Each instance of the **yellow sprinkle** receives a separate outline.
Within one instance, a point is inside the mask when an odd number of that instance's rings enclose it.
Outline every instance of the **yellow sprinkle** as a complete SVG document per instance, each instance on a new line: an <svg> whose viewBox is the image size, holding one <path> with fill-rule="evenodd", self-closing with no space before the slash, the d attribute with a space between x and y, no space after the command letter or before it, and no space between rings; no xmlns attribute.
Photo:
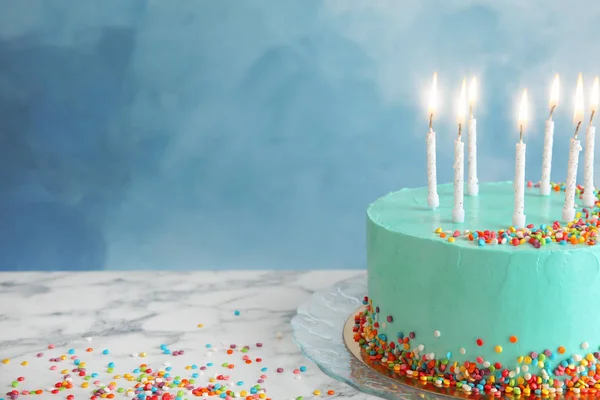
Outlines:
<svg viewBox="0 0 600 400"><path fill-rule="evenodd" d="M523 362L524 358L523 356L519 356L517 359L517 363L520 364Z"/></svg>
<svg viewBox="0 0 600 400"><path fill-rule="evenodd" d="M313 393L313 395L318 396L322 393L318 390L314 390Z"/></svg>
<svg viewBox="0 0 600 400"><path fill-rule="evenodd" d="M455 242L455 238L451 236L449 237L448 238L448 242L453 243Z"/></svg>
<svg viewBox="0 0 600 400"><path fill-rule="evenodd" d="M501 346L500 345L496 345L495 348L494 348L497 353L501 353L503 350Z"/></svg>
<svg viewBox="0 0 600 400"><path fill-rule="evenodd" d="M8 364L10 361L10 359L3 359L2 362L4 364Z"/></svg>
<svg viewBox="0 0 600 400"><path fill-rule="evenodd" d="M82 388L87 388L89 384L88 382L83 382L81 385Z"/></svg>
<svg viewBox="0 0 600 400"><path fill-rule="evenodd" d="M196 326L199 328L203 328L204 326L205 325L201 323Z"/></svg>
<svg viewBox="0 0 600 400"><path fill-rule="evenodd" d="M240 392L240 396L245 397L247 395L247 391L243 390L241 391Z"/></svg>
<svg viewBox="0 0 600 400"><path fill-rule="evenodd" d="M586 359L582 359L580 363L581 366L586 367L587 367L589 363L588 362Z"/></svg>
<svg viewBox="0 0 600 400"><path fill-rule="evenodd" d="M114 377L112 378L117 380L122 378L121 377L120 375L119 375L112 376Z"/></svg>
<svg viewBox="0 0 600 400"><path fill-rule="evenodd" d="M70 372L66 369L64 369L61 371L61 375L62 373L64 375L69 373Z"/></svg>
<svg viewBox="0 0 600 400"><path fill-rule="evenodd" d="M217 380L215 378L209 378L209 382L213 383Z"/></svg>
<svg viewBox="0 0 600 400"><path fill-rule="evenodd" d="M538 367L543 368L544 366L544 362L542 361L538 361L537 364Z"/></svg>
<svg viewBox="0 0 600 400"><path fill-rule="evenodd" d="M526 364L531 364L532 360L533 359L529 356L526 356L524 360Z"/></svg>
<svg viewBox="0 0 600 400"><path fill-rule="evenodd" d="M61 355L60 359L64 361L65 360L67 359L67 356L65 355Z"/></svg>
<svg viewBox="0 0 600 400"><path fill-rule="evenodd" d="M266 398L266 394L262 393L260 395L259 393L259 398L263 399Z"/></svg>
<svg viewBox="0 0 600 400"><path fill-rule="evenodd" d="M516 230L516 228L512 226L509 228L510 232L515 232Z"/></svg>
<svg viewBox="0 0 600 400"><path fill-rule="evenodd" d="M187 370L191 370L191 365L190 367L189 365L184 368Z"/></svg>
<svg viewBox="0 0 600 400"><path fill-rule="evenodd" d="M78 367L83 368L85 368L86 364L86 362L81 362L78 366Z"/></svg>
<svg viewBox="0 0 600 400"><path fill-rule="evenodd" d="M522 385L525 381L523 377L521 376L520 375L517 379L517 383L520 385Z"/></svg>
<svg viewBox="0 0 600 400"><path fill-rule="evenodd" d="M592 353L588 353L586 356L586 359L591 362L592 361L594 360L594 357Z"/></svg>
<svg viewBox="0 0 600 400"><path fill-rule="evenodd" d="M28 364L28 362L26 361L24 361L20 364L23 366L27 366Z"/></svg>
<svg viewBox="0 0 600 400"><path fill-rule="evenodd" d="M146 352L143 352L139 353L139 356L142 357L146 357L147 355L147 353Z"/></svg>
<svg viewBox="0 0 600 400"><path fill-rule="evenodd" d="M438 234L442 232L442 228L440 227L438 227L435 231L436 234Z"/></svg>

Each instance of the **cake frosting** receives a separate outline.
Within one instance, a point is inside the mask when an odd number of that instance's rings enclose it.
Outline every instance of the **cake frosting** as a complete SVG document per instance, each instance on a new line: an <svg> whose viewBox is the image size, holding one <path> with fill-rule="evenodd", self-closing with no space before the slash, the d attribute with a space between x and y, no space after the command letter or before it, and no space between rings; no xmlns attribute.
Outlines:
<svg viewBox="0 0 600 400"><path fill-rule="evenodd" d="M530 230L518 231L510 227L514 192L512 182L481 183L478 196L464 198L465 223L452 224L453 188L452 184L438 185L440 205L435 211L427 207L427 188L404 189L380 198L369 207L367 214L368 297L365 301L366 308L356 318L356 336L370 361L380 363L402 376L411 376L440 385L459 386L463 391L523 394L588 393L600 388L600 374L596 374L596 363L600 363L600 318L595 317L594 312L600 304L600 246L595 245L598 220L590 210L578 209L581 220L562 226L558 223L564 202L564 192L554 192L543 197L535 187L525 190L525 207Z"/></svg>

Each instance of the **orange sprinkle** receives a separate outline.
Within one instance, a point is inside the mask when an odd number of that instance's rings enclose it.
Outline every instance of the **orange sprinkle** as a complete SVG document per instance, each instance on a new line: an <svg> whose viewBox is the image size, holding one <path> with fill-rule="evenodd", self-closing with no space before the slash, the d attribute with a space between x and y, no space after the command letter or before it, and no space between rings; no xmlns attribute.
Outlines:
<svg viewBox="0 0 600 400"><path fill-rule="evenodd" d="M330 395L334 395L335 394L334 390L328 390L327 394Z"/></svg>
<svg viewBox="0 0 600 400"><path fill-rule="evenodd" d="M517 337L513 335L514 336L510 336L509 341L512 343L516 343L518 341Z"/></svg>
<svg viewBox="0 0 600 400"><path fill-rule="evenodd" d="M446 233L442 232L441 234L440 232L440 237L443 238L447 237L446 236Z"/></svg>
<svg viewBox="0 0 600 400"><path fill-rule="evenodd" d="M558 353L560 354L564 354L566 350L563 346L559 346L558 349Z"/></svg>

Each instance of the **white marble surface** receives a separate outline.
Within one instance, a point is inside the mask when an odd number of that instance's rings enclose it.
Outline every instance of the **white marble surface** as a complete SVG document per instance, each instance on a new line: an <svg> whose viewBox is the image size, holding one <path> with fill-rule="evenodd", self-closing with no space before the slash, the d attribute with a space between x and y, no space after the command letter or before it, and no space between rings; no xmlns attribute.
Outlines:
<svg viewBox="0 0 600 400"><path fill-rule="evenodd" d="M244 385L231 387L235 392L253 386L261 374L260 369L267 366L267 378L261 386L267 389L266 396L273 399L314 398L313 391L320 389L322 398L341 397L355 399L372 398L328 377L304 357L292 340L290 321L298 305L306 301L314 291L326 288L335 282L365 273L361 271L278 272L273 271L225 271L221 272L92 272L70 273L0 273L0 360L10 359L8 364L0 364L0 400L12 389L11 383L19 377L26 379L17 386L19 390L48 389L62 378L61 370L75 368L72 359L53 364L48 359L67 355L70 348L85 363L88 373L97 372L102 383L110 382L115 374L129 373L142 362L156 368L165 368L165 362L172 364L172 374L188 377L194 372L184 367L194 364L202 366L210 362L215 363L196 379L194 386L206 386L215 373L229 375L232 382L243 381ZM94 384L81 389L82 378L73 376L74 388L53 396L49 393L37 398L65 398L72 393L76 399L90 399ZM260 363L244 364L239 348L245 345L251 346L247 354L253 361L257 356L264 360ZM184 356L162 355L160 344L166 344L170 350L185 350ZM293 370L302 366L308 367L299 380L294 378ZM134 384L119 378L116 386L128 389ZM113 374L105 371L109 361L116 364ZM226 351L231 343L239 347L230 356ZM236 368L229 370L221 365L226 362L234 363ZM131 355L142 352L148 353L145 358ZM327 390L335 390L335 395L328 397ZM284 373L277 373L276 368L284 368ZM103 349L108 349L110 354L102 355ZM55 349L48 349L48 344L55 344ZM50 370L50 365L57 365L57 370ZM213 348L207 351L206 344L212 344ZM257 342L263 342L263 347L256 347ZM85 352L88 347L94 348L92 352ZM119 393L114 398L126 398Z"/></svg>

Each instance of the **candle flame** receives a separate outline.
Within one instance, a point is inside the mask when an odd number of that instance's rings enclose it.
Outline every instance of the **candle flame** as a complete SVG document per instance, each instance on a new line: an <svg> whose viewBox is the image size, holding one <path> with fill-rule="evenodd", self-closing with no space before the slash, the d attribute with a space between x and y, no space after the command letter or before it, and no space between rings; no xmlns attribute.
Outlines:
<svg viewBox="0 0 600 400"><path fill-rule="evenodd" d="M429 102L429 112L430 118L437 110L438 101L437 86L437 73L436 71L433 75L432 85L431 88Z"/></svg>
<svg viewBox="0 0 600 400"><path fill-rule="evenodd" d="M600 98L600 85L599 78L595 77L592 88L590 99L590 105L591 111L595 113L597 110L598 105Z"/></svg>
<svg viewBox="0 0 600 400"><path fill-rule="evenodd" d="M477 89L477 78L473 77L471 80L469 87L469 104L472 108L473 107L477 99L477 94L478 96Z"/></svg>
<svg viewBox="0 0 600 400"><path fill-rule="evenodd" d="M463 79L463 80L460 92L459 100L457 106L457 121L460 125L464 124L466 113L466 97L467 93L466 86L466 79Z"/></svg>
<svg viewBox="0 0 600 400"><path fill-rule="evenodd" d="M574 124L578 124L583 120L584 110L584 105L583 82L582 75L581 72L578 76L575 99L574 112L574 116L573 120Z"/></svg>
<svg viewBox="0 0 600 400"><path fill-rule="evenodd" d="M559 76L560 75L556 74L551 89L549 105L551 109L556 107L558 105L559 99L559 87L560 83L559 80Z"/></svg>
<svg viewBox="0 0 600 400"><path fill-rule="evenodd" d="M524 89L523 92L519 109L518 118L518 123L520 130L524 129L527 123L528 113L528 96L527 89Z"/></svg>

